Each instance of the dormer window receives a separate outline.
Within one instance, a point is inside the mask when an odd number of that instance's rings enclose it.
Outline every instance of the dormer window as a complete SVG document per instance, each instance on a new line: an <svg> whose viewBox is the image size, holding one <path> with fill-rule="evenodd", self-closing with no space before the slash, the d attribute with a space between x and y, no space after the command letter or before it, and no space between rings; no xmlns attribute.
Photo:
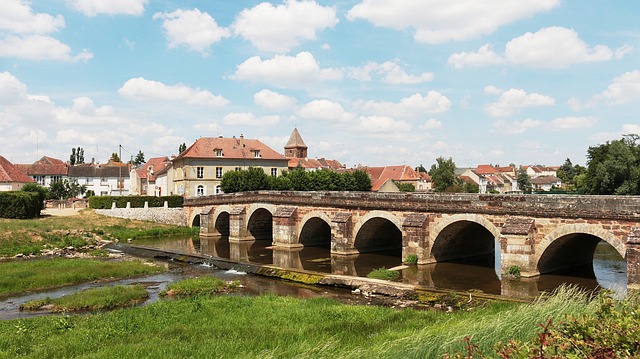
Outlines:
<svg viewBox="0 0 640 359"><path fill-rule="evenodd" d="M260 158L260 150L256 150L252 151L254 152L254 157L256 158Z"/></svg>
<svg viewBox="0 0 640 359"><path fill-rule="evenodd" d="M219 157L223 157L223 153L222 149L216 149L215 152L216 152L216 156Z"/></svg>

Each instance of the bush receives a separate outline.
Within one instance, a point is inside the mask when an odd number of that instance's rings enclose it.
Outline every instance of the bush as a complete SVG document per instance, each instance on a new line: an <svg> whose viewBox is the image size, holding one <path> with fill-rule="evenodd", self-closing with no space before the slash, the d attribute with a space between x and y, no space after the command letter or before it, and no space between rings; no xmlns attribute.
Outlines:
<svg viewBox="0 0 640 359"><path fill-rule="evenodd" d="M405 258L404 263L409 264L417 264L418 260L418 255L416 254L410 254Z"/></svg>
<svg viewBox="0 0 640 359"><path fill-rule="evenodd" d="M15 191L10 192L0 192L0 218L26 219L39 217L42 206L39 193L35 192Z"/></svg>
<svg viewBox="0 0 640 359"><path fill-rule="evenodd" d="M367 278L375 279L390 280L395 280L399 278L400 274L398 271L391 270L384 267L376 269L375 269L367 275Z"/></svg>
<svg viewBox="0 0 640 359"><path fill-rule="evenodd" d="M131 208L143 208L146 201L149 207L163 207L166 200L170 208L179 208L183 206L184 198L181 196L166 196L162 197L150 196L94 196L89 198L89 207L93 209L109 209L112 207L112 203L116 202L116 208L126 208L126 204L130 203Z"/></svg>

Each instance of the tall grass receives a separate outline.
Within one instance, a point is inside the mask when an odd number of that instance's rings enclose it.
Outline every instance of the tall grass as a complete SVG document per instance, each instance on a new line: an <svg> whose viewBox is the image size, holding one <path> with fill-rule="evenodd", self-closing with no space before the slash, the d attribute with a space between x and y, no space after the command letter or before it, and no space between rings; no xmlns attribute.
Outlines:
<svg viewBox="0 0 640 359"><path fill-rule="evenodd" d="M161 272L165 269L159 266L146 264L140 261L109 261L94 259L79 259L54 258L41 260L15 261L4 261L0 263L0 298L25 291L40 290L102 279L124 278Z"/></svg>
<svg viewBox="0 0 640 359"><path fill-rule="evenodd" d="M135 305L144 302L149 296L147 290L141 285L119 285L97 288L93 288L58 298L47 298L24 303L20 306L20 310L38 310L47 305L52 305L50 311L55 312L90 311L111 309Z"/></svg>
<svg viewBox="0 0 640 359"><path fill-rule="evenodd" d="M498 341L505 341L511 338L525 340L533 338L540 329L536 326L551 317L561 321L566 315L590 312L593 308L586 296L573 290L566 290L553 297L530 304L496 303L470 311L449 313L434 311L395 310L389 308L345 305L323 298L305 300L290 297L262 296L256 297L218 296L172 301L161 301L142 308L130 308L108 313L86 316L54 317L0 322L0 357L12 357L20 354L33 358L74 357L111 358L170 357L265 358L440 358L446 352L463 352L462 338L469 336L482 348L490 348Z"/></svg>

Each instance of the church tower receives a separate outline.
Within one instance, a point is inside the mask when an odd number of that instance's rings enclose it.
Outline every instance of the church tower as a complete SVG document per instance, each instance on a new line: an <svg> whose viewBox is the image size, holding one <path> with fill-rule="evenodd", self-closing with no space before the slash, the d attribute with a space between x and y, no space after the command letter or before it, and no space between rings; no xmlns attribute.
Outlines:
<svg viewBox="0 0 640 359"><path fill-rule="evenodd" d="M294 129L287 143L284 148L285 150L285 156L289 158L307 158L307 148L308 148L302 139L296 127Z"/></svg>

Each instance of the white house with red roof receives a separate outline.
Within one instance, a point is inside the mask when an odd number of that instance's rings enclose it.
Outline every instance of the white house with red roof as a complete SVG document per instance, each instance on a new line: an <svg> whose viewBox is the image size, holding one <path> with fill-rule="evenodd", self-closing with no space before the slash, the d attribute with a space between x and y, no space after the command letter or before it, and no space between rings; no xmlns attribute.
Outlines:
<svg viewBox="0 0 640 359"><path fill-rule="evenodd" d="M32 164L15 164L19 169L27 175L34 179L41 186L49 187L53 182L60 181L64 179L68 179L68 173L69 165L63 161L58 159L46 156L43 156L42 158Z"/></svg>
<svg viewBox="0 0 640 359"><path fill-rule="evenodd" d="M173 188L169 189L169 194L182 194L188 197L211 195L220 193L220 183L225 172L232 171L245 170L251 167L263 169L267 175L278 176L288 169L289 159L256 139L247 139L241 134L239 138L209 137L202 137L171 161L172 180Z"/></svg>
<svg viewBox="0 0 640 359"><path fill-rule="evenodd" d="M34 183L36 181L28 176L23 172L15 165L2 156L0 156L0 191L11 191L20 190L24 184L30 183Z"/></svg>
<svg viewBox="0 0 640 359"><path fill-rule="evenodd" d="M133 168L130 173L130 194L135 195L141 195L158 196L167 195L167 188L165 184L163 192L163 186L159 186L157 179L158 174L166 173L165 169L172 164L167 156L163 157L157 157L149 159L146 163L138 168Z"/></svg>

